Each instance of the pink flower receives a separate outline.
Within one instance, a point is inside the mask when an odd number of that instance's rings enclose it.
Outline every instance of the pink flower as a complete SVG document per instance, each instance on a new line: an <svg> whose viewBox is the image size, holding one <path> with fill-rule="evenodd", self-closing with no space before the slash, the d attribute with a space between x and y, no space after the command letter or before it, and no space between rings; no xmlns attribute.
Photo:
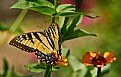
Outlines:
<svg viewBox="0 0 121 77"><path fill-rule="evenodd" d="M77 5L77 3L73 0L60 0L60 4L70 4Z"/></svg>
<svg viewBox="0 0 121 77"><path fill-rule="evenodd" d="M96 5L96 0L83 0L80 5L80 9L85 12L89 11L95 7Z"/></svg>
<svg viewBox="0 0 121 77"><path fill-rule="evenodd" d="M81 26L87 26L95 23L96 21L96 19L94 19L84 16L81 23Z"/></svg>

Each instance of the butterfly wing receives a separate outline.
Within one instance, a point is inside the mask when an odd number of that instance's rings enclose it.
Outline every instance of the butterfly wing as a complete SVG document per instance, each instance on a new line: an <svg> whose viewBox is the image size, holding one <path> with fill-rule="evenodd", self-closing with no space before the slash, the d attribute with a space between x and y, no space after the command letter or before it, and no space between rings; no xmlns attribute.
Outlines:
<svg viewBox="0 0 121 77"><path fill-rule="evenodd" d="M60 39L59 28L57 24L55 23L53 23L53 24L49 26L48 31L45 30L44 32L35 32L25 33L19 36L14 37L10 42L9 44L21 49L22 50L29 52L34 52L38 51L43 53L46 54L52 53L53 50L56 50L59 55L61 55L60 46L61 46L60 43Z"/></svg>
<svg viewBox="0 0 121 77"><path fill-rule="evenodd" d="M50 38L47 38L44 32L32 32L30 33L25 33L19 36L15 37L11 40L9 44L21 49L22 50L29 52L36 52L36 50L38 50L43 53L46 54L51 53L53 49L50 44L49 42L51 42L47 40Z"/></svg>
<svg viewBox="0 0 121 77"><path fill-rule="evenodd" d="M61 49L60 36L59 28L58 24L54 23L48 28L48 31L46 33L52 40L54 44L52 45L54 45L53 48L55 48L58 54L61 55L61 51L60 47Z"/></svg>

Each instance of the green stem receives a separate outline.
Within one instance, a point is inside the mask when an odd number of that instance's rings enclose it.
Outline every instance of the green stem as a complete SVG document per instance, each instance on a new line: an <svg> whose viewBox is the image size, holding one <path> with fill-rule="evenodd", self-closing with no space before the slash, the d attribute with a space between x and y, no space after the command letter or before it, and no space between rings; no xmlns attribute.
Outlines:
<svg viewBox="0 0 121 77"><path fill-rule="evenodd" d="M47 65L47 68L45 72L44 77L50 77L51 73L51 65Z"/></svg>
<svg viewBox="0 0 121 77"><path fill-rule="evenodd" d="M57 4L57 0L54 0L54 6L56 10Z"/></svg>
<svg viewBox="0 0 121 77"><path fill-rule="evenodd" d="M52 19L52 23L56 22L55 21L55 16L53 16Z"/></svg>
<svg viewBox="0 0 121 77"><path fill-rule="evenodd" d="M58 0L54 0L54 4L52 5L54 5L55 13L56 13L57 1ZM53 14L52 19L52 23L56 22L55 21L55 16Z"/></svg>
<svg viewBox="0 0 121 77"><path fill-rule="evenodd" d="M26 10L22 10L12 25L9 30L11 32L15 32L16 28L17 29L24 18L28 11L28 9L24 9Z"/></svg>
<svg viewBox="0 0 121 77"><path fill-rule="evenodd" d="M101 77L101 67L99 67L97 71L97 77Z"/></svg>
<svg viewBox="0 0 121 77"><path fill-rule="evenodd" d="M6 45L7 40L10 38L11 34L8 33L14 33L16 29L17 29L24 18L28 11L28 9L25 10L22 10L18 16L9 29L5 39L2 41L0 41L0 48L2 45L3 47L5 43Z"/></svg>

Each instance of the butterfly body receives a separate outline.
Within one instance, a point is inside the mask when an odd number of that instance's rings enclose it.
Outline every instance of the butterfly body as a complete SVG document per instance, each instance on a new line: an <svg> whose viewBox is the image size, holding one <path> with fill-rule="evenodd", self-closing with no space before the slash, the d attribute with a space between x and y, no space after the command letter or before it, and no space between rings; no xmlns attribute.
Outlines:
<svg viewBox="0 0 121 77"><path fill-rule="evenodd" d="M44 53L40 52L36 52L35 55L37 55L37 58L40 59L47 64L52 64L50 65L55 64L55 59L56 59L55 55L51 53L46 55Z"/></svg>
<svg viewBox="0 0 121 77"><path fill-rule="evenodd" d="M56 23L53 23L49 26L48 30L44 30L44 32L34 32L24 33L21 35L15 37L11 40L9 44L14 46L18 48L27 52L35 52L35 54L37 57L37 58L41 60L47 64L55 64L55 60L56 60L61 57L61 46L60 39L59 28L57 24Z"/></svg>

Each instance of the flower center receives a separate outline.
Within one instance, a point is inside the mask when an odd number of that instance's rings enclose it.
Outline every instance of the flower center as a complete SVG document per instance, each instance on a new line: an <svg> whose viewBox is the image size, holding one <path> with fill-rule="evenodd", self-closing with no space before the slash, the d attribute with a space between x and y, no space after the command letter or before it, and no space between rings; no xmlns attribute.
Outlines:
<svg viewBox="0 0 121 77"><path fill-rule="evenodd" d="M104 65L106 64L106 59L105 58L101 56L97 56L97 57L92 58L91 62L95 65L93 66Z"/></svg>

